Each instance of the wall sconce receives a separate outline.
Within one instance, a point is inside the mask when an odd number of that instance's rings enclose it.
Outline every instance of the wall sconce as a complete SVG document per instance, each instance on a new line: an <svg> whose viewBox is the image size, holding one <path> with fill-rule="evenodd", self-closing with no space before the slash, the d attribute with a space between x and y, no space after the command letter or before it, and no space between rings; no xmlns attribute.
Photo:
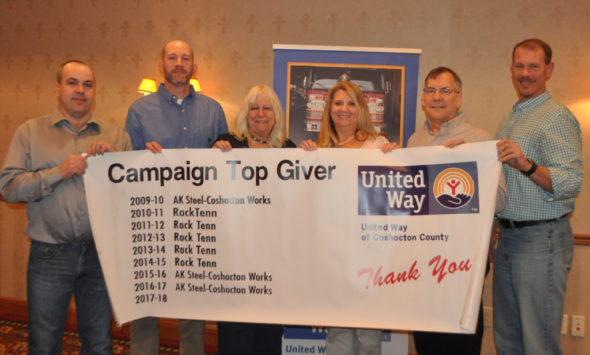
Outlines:
<svg viewBox="0 0 590 355"><path fill-rule="evenodd" d="M202 92L200 85L199 80L194 78L191 78L190 81L190 85L192 85L194 90L199 93Z"/></svg>
<svg viewBox="0 0 590 355"><path fill-rule="evenodd" d="M148 95L157 91L157 84L155 80L153 79L147 78L143 78L137 90L139 92L145 94L143 95Z"/></svg>

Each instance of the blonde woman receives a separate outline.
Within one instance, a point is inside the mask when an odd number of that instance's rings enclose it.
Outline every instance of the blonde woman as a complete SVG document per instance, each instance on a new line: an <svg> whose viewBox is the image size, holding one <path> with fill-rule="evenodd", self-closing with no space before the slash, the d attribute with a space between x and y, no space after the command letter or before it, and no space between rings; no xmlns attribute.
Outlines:
<svg viewBox="0 0 590 355"><path fill-rule="evenodd" d="M218 137L212 147L227 151L233 148L294 148L297 146L285 136L285 119L281 104L276 94L270 87L263 85L259 85L251 88L246 95L235 120L235 128L232 133L222 135Z"/></svg>
<svg viewBox="0 0 590 355"><path fill-rule="evenodd" d="M328 91L326 103L322 115L322 121L317 143L311 140L307 140L303 141L300 147L309 150L314 150L319 147L324 148L380 148L383 152L388 152L399 147L396 142L391 143L383 136L378 134L375 130L371 122L368 107L361 89L355 83L345 81L339 82Z"/></svg>
<svg viewBox="0 0 590 355"><path fill-rule="evenodd" d="M355 84L351 82L338 82L328 93L326 103L322 116L322 121L317 143L311 140L302 141L301 148L308 150L314 150L319 147L334 148L379 148L384 152L388 152L399 147L396 142L390 143L387 139L376 132L371 122L368 107L361 89ZM345 328L329 327L326 339L326 355L381 355L381 330Z"/></svg>

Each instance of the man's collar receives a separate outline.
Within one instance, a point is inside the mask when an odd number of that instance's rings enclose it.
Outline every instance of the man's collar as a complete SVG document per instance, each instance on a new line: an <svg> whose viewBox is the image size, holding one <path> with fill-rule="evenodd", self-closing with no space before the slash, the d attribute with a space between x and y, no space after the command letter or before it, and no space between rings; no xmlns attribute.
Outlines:
<svg viewBox="0 0 590 355"><path fill-rule="evenodd" d="M455 128L459 125L464 121L464 118L461 111L459 111L455 117L446 122L442 124L441 125L438 135L443 134ZM430 120L431 119L427 119L425 123L425 126L430 134L433 135L432 128L432 124Z"/></svg>
<svg viewBox="0 0 590 355"><path fill-rule="evenodd" d="M51 115L50 123L54 126L64 125L68 126L71 130L76 130L72 123L58 110ZM85 127L82 131L89 127L94 127L98 130L100 130L101 124L100 120L95 119L93 112L90 112L90 118L86 123Z"/></svg>
<svg viewBox="0 0 590 355"><path fill-rule="evenodd" d="M161 83L158 89L157 94L162 96L166 101L173 102L176 104L177 102L178 97L170 92L170 91L166 89L164 83ZM189 94L182 100L190 100L195 96L195 92L191 84L189 87Z"/></svg>
<svg viewBox="0 0 590 355"><path fill-rule="evenodd" d="M549 91L545 91L545 92L533 98L524 101L518 100L514 106L513 107L513 111L520 111L529 109L537 106L545 102L550 99L550 96Z"/></svg>

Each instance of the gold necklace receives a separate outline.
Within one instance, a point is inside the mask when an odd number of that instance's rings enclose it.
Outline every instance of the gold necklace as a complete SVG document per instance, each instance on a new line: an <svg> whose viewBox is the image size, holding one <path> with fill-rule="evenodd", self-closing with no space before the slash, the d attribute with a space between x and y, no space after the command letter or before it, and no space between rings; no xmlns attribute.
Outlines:
<svg viewBox="0 0 590 355"><path fill-rule="evenodd" d="M338 146L342 146L350 142L355 139L355 135L352 135L350 138L343 142L339 142L335 144Z"/></svg>
<svg viewBox="0 0 590 355"><path fill-rule="evenodd" d="M270 141L268 140L262 140L254 136L251 136L252 139L256 142L260 144L265 145L269 144Z"/></svg>

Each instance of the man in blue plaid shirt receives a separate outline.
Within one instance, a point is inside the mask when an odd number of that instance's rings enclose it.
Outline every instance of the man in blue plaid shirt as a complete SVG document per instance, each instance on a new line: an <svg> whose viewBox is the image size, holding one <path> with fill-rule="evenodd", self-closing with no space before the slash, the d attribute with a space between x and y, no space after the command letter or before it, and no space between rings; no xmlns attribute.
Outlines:
<svg viewBox="0 0 590 355"><path fill-rule="evenodd" d="M494 259L494 332L498 354L561 354L560 332L567 279L573 256L574 241L569 219L574 210L574 200L581 187L583 169L581 156L582 142L579 122L565 106L551 99L545 85L554 70L554 64L551 60L552 51L548 44L538 39L528 39L517 44L513 51L511 70L513 81L519 100L501 122L497 134L499 141L497 145L498 157L502 163L508 190L508 204L497 216L501 225L500 237Z"/></svg>

